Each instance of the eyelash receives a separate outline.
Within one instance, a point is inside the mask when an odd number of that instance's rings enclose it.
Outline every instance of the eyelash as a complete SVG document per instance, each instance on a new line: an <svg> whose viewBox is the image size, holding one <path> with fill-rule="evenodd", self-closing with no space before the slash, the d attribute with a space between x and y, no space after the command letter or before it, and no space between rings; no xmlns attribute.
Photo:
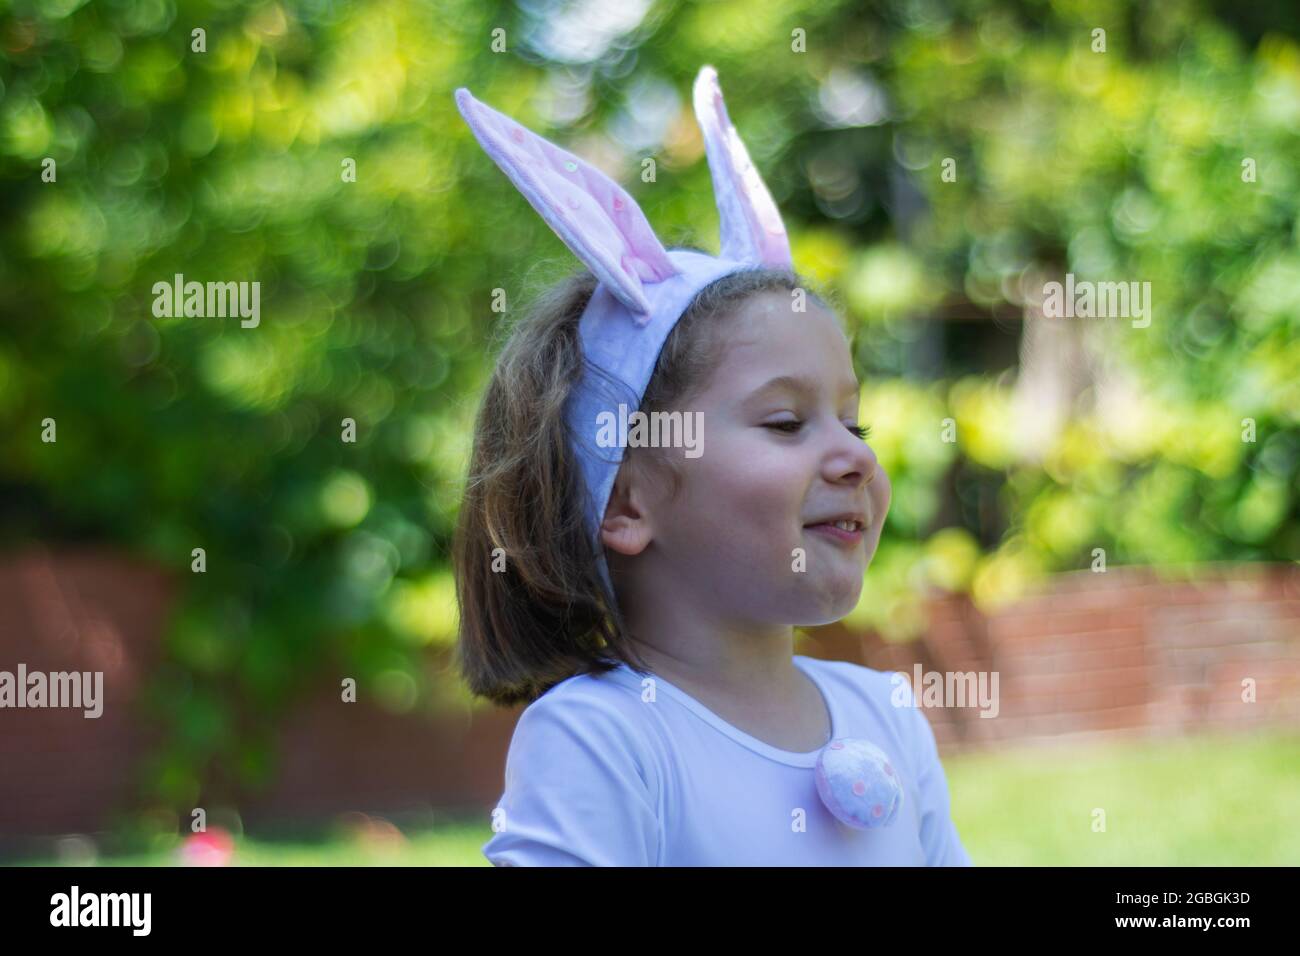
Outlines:
<svg viewBox="0 0 1300 956"><path fill-rule="evenodd" d="M803 422L799 421L789 421L785 422L769 423L766 427L773 428L777 430L792 434L800 427L802 427ZM871 432L870 426L854 425L856 426L846 426L850 432L860 439L865 440L870 436ZM794 430L787 427L787 426L795 426Z"/></svg>

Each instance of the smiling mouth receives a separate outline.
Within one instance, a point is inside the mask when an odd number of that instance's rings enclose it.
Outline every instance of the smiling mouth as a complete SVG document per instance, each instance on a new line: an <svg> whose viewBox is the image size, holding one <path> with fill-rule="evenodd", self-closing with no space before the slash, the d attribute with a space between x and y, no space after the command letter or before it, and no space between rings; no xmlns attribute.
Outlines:
<svg viewBox="0 0 1300 956"><path fill-rule="evenodd" d="M861 547L865 539L864 524L855 520L847 519L838 521L817 523L805 526L805 530L812 532L837 546L856 550Z"/></svg>

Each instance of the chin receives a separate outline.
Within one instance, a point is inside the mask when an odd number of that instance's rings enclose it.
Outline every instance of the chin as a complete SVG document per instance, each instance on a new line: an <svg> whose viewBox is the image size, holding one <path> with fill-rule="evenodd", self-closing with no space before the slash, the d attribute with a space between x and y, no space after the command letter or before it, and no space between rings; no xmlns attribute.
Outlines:
<svg viewBox="0 0 1300 956"><path fill-rule="evenodd" d="M819 626L834 623L844 618L857 606L863 587L862 576L851 581L847 581L831 590L822 590L814 595L807 595L802 603L804 611L795 626Z"/></svg>
<svg viewBox="0 0 1300 956"><path fill-rule="evenodd" d="M790 622L791 626L799 628L824 626L836 623L845 618L852 609L852 605L845 609L832 612L830 611L800 616L797 620Z"/></svg>

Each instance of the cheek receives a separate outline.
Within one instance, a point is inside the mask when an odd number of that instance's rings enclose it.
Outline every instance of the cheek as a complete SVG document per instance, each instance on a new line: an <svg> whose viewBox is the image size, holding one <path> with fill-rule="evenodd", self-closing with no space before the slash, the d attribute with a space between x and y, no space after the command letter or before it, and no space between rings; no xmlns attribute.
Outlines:
<svg viewBox="0 0 1300 956"><path fill-rule="evenodd" d="M809 471L792 449L778 447L757 435L758 440L739 439L706 447L706 453L687 465L683 490L689 489L689 514L684 520L693 521L732 541L744 542L744 548L753 548L757 538L775 545L796 546L809 480Z"/></svg>

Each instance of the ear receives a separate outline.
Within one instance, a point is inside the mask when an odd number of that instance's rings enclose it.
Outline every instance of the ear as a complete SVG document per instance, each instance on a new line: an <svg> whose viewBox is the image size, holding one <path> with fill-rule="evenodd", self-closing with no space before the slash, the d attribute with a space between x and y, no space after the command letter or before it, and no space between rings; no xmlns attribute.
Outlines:
<svg viewBox="0 0 1300 956"><path fill-rule="evenodd" d="M572 153L562 149L503 114L476 100L464 87L455 92L457 107L482 147L568 247L634 315L648 320L650 309L642 284L663 281L678 272L635 200L613 180Z"/></svg>
<svg viewBox="0 0 1300 956"><path fill-rule="evenodd" d="M650 520L641 495L641 485L635 480L634 469L620 468L610 495L600 530L601 544L619 554L630 556L640 554L649 544L653 537Z"/></svg>
<svg viewBox="0 0 1300 956"><path fill-rule="evenodd" d="M777 268L789 268L793 265L787 234L778 210L736 130L729 119L715 69L704 65L697 76L693 92L694 110L703 135L720 220L721 258Z"/></svg>

